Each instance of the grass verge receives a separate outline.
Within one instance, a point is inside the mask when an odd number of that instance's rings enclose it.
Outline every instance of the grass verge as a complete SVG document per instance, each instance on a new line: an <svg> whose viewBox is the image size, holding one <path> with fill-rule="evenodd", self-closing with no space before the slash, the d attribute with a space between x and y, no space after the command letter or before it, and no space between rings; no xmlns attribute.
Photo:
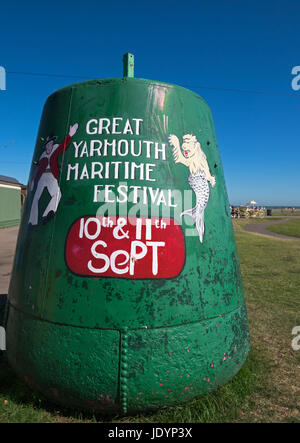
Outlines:
<svg viewBox="0 0 300 443"><path fill-rule="evenodd" d="M300 216L300 209L297 209L293 211L292 210L278 209L273 209L272 211L272 215L275 216L293 216L297 217Z"/></svg>
<svg viewBox="0 0 300 443"><path fill-rule="evenodd" d="M271 218L248 218L232 219L232 221L235 232L241 232L245 230L244 228L248 225L252 224L261 223L268 223L274 221L281 220L285 217L273 217Z"/></svg>
<svg viewBox="0 0 300 443"><path fill-rule="evenodd" d="M282 224L270 226L266 228L271 231L276 233L294 237L296 237L300 238L300 220L293 220Z"/></svg>

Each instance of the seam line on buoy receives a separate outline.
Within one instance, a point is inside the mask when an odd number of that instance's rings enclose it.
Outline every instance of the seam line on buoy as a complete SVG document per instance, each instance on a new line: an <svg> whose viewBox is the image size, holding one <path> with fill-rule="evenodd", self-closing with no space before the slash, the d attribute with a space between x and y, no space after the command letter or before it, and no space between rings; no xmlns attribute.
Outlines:
<svg viewBox="0 0 300 443"><path fill-rule="evenodd" d="M128 328L124 328L124 329L120 331L120 378L119 382L120 390L120 401L123 414L127 413L128 388L127 382L128 380Z"/></svg>
<svg viewBox="0 0 300 443"><path fill-rule="evenodd" d="M224 317L233 313L245 307L245 303L241 303L231 310L227 312L210 317L192 321L184 322L179 324L169 325L170 324L155 327L147 326L138 327L130 329L131 331L150 330L156 330L168 328L173 328L202 323L214 320L218 318ZM118 327L114 328L106 328L94 326L85 326L66 323L62 323L55 321L39 317L26 311L15 305L8 299L8 304L14 309L22 314L35 320L63 327L69 327L85 329L107 331L120 331Z"/></svg>

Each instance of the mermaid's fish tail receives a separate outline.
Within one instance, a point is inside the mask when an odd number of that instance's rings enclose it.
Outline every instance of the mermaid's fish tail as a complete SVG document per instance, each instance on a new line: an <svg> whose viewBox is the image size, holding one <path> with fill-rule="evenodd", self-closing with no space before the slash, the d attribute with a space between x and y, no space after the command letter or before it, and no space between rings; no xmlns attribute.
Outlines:
<svg viewBox="0 0 300 443"><path fill-rule="evenodd" d="M193 220L196 226L197 232L198 230L199 238L200 242L203 243L204 231L205 231L204 218L204 208L199 208L195 207L184 211L180 214L180 218L181 217L185 215L190 216Z"/></svg>
<svg viewBox="0 0 300 443"><path fill-rule="evenodd" d="M196 218L196 228L199 234L199 239L201 243L203 243L204 231L205 231L204 216L204 209L200 208L202 209L198 210Z"/></svg>
<svg viewBox="0 0 300 443"><path fill-rule="evenodd" d="M185 215L190 216L192 218L195 223L196 220L195 215L196 211L196 207L183 211L180 215L180 217L184 216Z"/></svg>

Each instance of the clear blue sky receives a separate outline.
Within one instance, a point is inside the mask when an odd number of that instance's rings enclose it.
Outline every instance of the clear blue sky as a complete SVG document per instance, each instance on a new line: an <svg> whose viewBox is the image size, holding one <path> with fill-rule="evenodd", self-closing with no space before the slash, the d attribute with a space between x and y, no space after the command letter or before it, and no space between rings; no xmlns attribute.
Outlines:
<svg viewBox="0 0 300 443"><path fill-rule="evenodd" d="M42 109L45 101L54 90L72 83L93 78L122 77L122 55L131 51L135 56L135 77L165 81L188 87L202 96L212 108L229 197L232 204L240 204L254 198L260 205L300 205L300 91L294 91L291 86L293 66L300 65L300 0L284 0L187 0L183 2L156 0L149 2L116 0L112 2L89 0L83 2L48 0L42 2L37 0L0 2L0 65L6 69L6 91L0 90L0 174L13 176L26 185ZM15 74L15 72L55 74L67 77L51 77Z"/></svg>

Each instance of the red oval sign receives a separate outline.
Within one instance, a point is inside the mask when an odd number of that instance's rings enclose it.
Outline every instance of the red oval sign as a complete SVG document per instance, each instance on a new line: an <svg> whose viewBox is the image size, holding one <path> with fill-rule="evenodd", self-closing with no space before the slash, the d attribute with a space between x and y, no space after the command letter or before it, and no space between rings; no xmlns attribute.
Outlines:
<svg viewBox="0 0 300 443"><path fill-rule="evenodd" d="M172 278L179 274L184 265L185 257L185 246L183 234L180 226L174 219L161 218L106 217L85 216L79 219L72 225L67 238L65 250L65 256L67 265L71 271L79 275L103 277L114 277L130 279L139 279Z"/></svg>

